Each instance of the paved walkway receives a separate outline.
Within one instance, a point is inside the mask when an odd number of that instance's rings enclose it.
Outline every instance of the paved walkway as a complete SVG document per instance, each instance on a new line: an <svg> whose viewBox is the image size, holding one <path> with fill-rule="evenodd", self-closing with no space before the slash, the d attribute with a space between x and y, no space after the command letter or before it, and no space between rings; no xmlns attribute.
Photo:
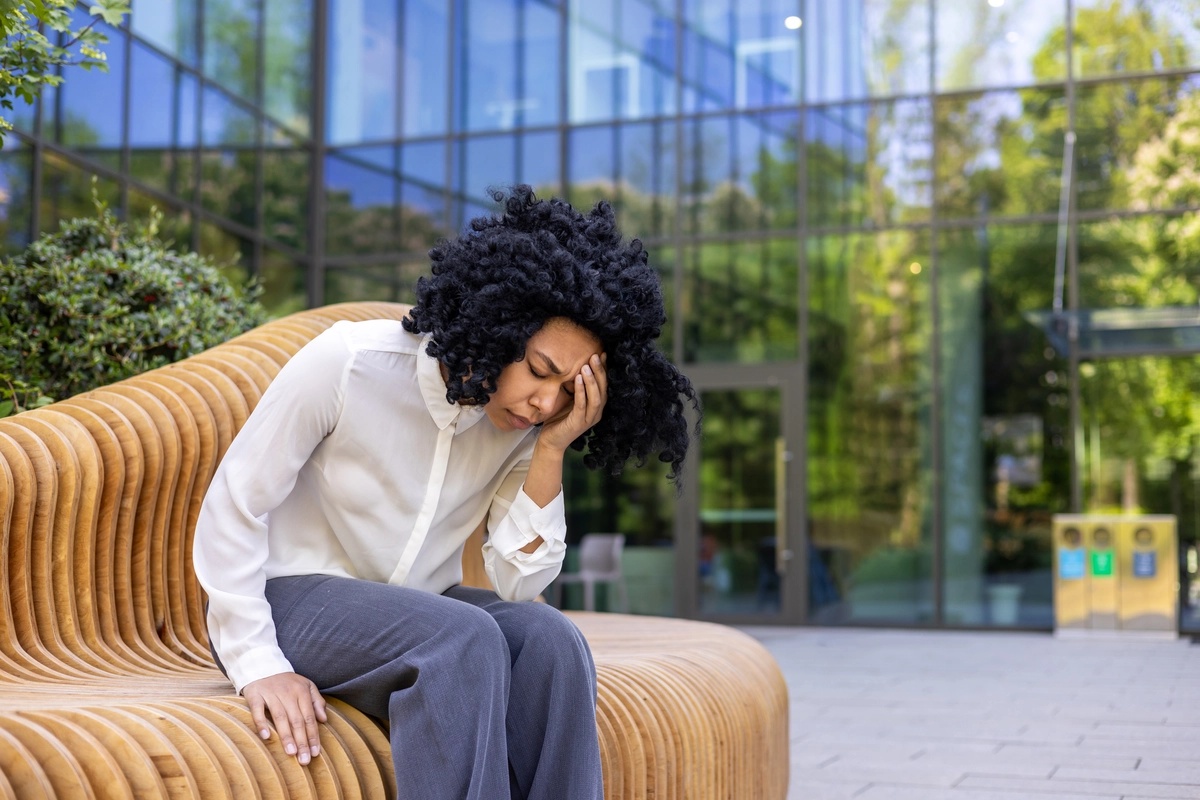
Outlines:
<svg viewBox="0 0 1200 800"><path fill-rule="evenodd" d="M1200 798L1200 646L1181 641L1064 640L1045 634L892 631L853 629L743 627L773 653L786 675L791 703L791 800L1150 800L1154 798Z"/></svg>

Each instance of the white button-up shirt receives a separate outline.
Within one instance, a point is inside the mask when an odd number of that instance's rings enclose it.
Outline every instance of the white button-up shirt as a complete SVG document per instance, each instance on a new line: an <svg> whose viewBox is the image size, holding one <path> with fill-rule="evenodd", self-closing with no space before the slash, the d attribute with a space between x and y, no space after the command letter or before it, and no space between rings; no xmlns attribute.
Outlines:
<svg viewBox="0 0 1200 800"><path fill-rule="evenodd" d="M565 517L562 493L542 509L521 490L539 429L503 432L490 423L481 407L450 405L438 362L424 353L428 338L407 333L398 321L338 322L299 351L279 372L225 455L212 480L197 521L193 551L194 571L209 597L208 626L214 647L235 687L293 668L277 645L271 610L263 595L266 579L297 574L325 574L361 578L440 593L460 582L463 545L486 514L489 534L483 550L485 568L499 596L513 600L533 599L558 575L565 552ZM519 550L540 536L544 542L531 554Z"/></svg>

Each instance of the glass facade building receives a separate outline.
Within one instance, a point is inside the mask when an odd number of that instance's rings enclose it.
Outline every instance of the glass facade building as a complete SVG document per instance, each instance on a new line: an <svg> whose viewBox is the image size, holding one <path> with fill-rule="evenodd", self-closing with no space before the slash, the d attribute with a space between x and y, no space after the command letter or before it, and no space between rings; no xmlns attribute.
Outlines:
<svg viewBox="0 0 1200 800"><path fill-rule="evenodd" d="M72 71L34 107L18 107L0 158L0 241L10 254L63 219L91 212L93 178L100 198L134 218L157 205L175 242L229 260L229 270L259 279L274 313L352 299L410 300L431 245L492 208L486 189L522 181L581 206L612 201L626 234L643 239L662 278L670 319L661 343L702 394L706 429L677 493L657 463L609 477L572 465L566 480L571 532L622 531L633 611L741 621L916 626L1049 628L1052 624L1050 519L1057 512L1168 513L1179 519L1182 628L1200 630L1200 0L136 0L123 28L107 30L108 73ZM1016 614L992 606L991 586L1020 585Z"/></svg>

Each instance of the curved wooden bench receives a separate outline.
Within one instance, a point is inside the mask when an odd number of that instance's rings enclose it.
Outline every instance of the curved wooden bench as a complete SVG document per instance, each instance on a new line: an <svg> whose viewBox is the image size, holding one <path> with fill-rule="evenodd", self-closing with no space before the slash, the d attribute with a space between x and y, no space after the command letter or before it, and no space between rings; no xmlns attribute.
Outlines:
<svg viewBox="0 0 1200 800"><path fill-rule="evenodd" d="M192 532L204 492L220 458L280 367L307 341L339 319L400 318L408 307L390 303L352 303L313 309L265 325L190 359L0 422L0 798L257 798L372 799L397 797L387 733L378 722L333 699L322 732L322 755L306 769L281 751L277 737L264 742L251 732L248 710L211 661L203 617L203 595L190 566ZM765 648L732 628L701 622L639 616L569 612L592 646L599 676L598 723L607 798L784 798L788 780L787 695L782 675ZM464 555L464 583L487 586L479 549L480 529Z"/></svg>

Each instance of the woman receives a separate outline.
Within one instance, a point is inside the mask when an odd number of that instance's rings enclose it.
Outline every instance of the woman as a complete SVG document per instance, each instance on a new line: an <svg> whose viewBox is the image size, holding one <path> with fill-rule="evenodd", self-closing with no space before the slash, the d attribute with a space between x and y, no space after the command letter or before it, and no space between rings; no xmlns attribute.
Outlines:
<svg viewBox="0 0 1200 800"><path fill-rule="evenodd" d="M416 304L404 321L338 322L299 351L281 370L228 450L210 485L196 526L194 569L209 598L207 621L215 659L249 705L257 732L267 740L272 722L286 751L306 764L320 753L318 723L325 720L324 694L388 722L400 796L416 798L599 798L603 794L595 717L595 671L587 644L576 628L553 607L531 602L558 575L567 546L561 479L565 450L586 448L585 465L617 472L632 458L640 465L655 452L678 473L690 441L682 402L696 399L690 383L653 346L665 319L659 285L639 241L622 242L607 202L584 215L559 200L539 201L527 185L502 194L503 214L474 220L468 232L431 250L432 276L419 280ZM489 533L482 554L494 592L460 586L463 543L486 515Z"/></svg>

